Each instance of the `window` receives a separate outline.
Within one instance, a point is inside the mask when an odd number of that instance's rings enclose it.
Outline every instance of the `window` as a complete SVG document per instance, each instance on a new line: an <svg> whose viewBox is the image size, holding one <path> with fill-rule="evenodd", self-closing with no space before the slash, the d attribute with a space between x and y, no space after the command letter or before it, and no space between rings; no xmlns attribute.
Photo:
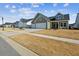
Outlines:
<svg viewBox="0 0 79 59"><path fill-rule="evenodd" d="M62 15L58 15L57 17L56 15L56 19L59 19L57 20L62 19Z"/></svg>
<svg viewBox="0 0 79 59"><path fill-rule="evenodd" d="M63 27L63 23L61 23L61 27Z"/></svg>
<svg viewBox="0 0 79 59"><path fill-rule="evenodd" d="M66 23L64 23L64 28L66 25Z"/></svg>
<svg viewBox="0 0 79 59"><path fill-rule="evenodd" d="M66 27L66 23L61 23L61 27Z"/></svg>

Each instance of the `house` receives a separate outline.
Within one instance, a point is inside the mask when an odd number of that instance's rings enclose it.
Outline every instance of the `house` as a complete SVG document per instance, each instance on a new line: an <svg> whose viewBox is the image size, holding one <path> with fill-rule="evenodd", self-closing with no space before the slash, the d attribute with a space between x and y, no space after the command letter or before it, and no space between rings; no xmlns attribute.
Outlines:
<svg viewBox="0 0 79 59"><path fill-rule="evenodd" d="M69 28L69 23L68 25L69 18L69 14L64 14L58 13L54 16L50 17L48 17L40 13L37 13L37 14L34 18L32 22L32 28L41 29L64 29Z"/></svg>
<svg viewBox="0 0 79 59"><path fill-rule="evenodd" d="M27 24L27 23L33 19L27 19L21 18L18 25L20 29L21 28L28 28L32 26Z"/></svg>
<svg viewBox="0 0 79 59"><path fill-rule="evenodd" d="M13 23L15 28L19 28L19 21L17 21Z"/></svg>
<svg viewBox="0 0 79 59"><path fill-rule="evenodd" d="M31 28L32 22L32 20L30 20L25 24L27 24L27 28Z"/></svg>
<svg viewBox="0 0 79 59"><path fill-rule="evenodd" d="M14 27L13 23L6 22L6 23L1 26L4 26L6 28L13 28Z"/></svg>
<svg viewBox="0 0 79 59"><path fill-rule="evenodd" d="M74 22L73 24L69 24L69 29L73 29L75 24Z"/></svg>
<svg viewBox="0 0 79 59"><path fill-rule="evenodd" d="M75 29L79 29L79 13L77 13L76 21L75 22L73 26L70 26Z"/></svg>
<svg viewBox="0 0 79 59"><path fill-rule="evenodd" d="M33 19L32 24L32 28L44 29L47 28L47 23L49 20L49 18L48 17L43 15L44 14L38 13L37 14Z"/></svg>

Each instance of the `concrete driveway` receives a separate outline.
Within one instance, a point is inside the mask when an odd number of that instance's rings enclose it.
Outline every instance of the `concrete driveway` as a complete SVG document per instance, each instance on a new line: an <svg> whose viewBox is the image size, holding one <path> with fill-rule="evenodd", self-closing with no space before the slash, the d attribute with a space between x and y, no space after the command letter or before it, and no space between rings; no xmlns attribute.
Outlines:
<svg viewBox="0 0 79 59"><path fill-rule="evenodd" d="M44 29L23 29L27 32L34 32L39 31Z"/></svg>

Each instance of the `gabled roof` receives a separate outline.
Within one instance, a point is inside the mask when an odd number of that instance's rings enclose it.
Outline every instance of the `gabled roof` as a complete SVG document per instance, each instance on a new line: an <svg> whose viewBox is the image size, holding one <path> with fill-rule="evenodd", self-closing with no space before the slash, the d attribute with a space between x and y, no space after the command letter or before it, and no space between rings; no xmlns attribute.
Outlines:
<svg viewBox="0 0 79 59"><path fill-rule="evenodd" d="M21 18L20 21L24 23L28 22L29 21L33 19L29 19Z"/></svg>
<svg viewBox="0 0 79 59"><path fill-rule="evenodd" d="M18 24L20 22L18 21L17 21L12 24Z"/></svg>
<svg viewBox="0 0 79 59"><path fill-rule="evenodd" d="M63 14L59 12L59 13L56 14L56 17L58 15L62 15L63 17Z"/></svg>
<svg viewBox="0 0 79 59"><path fill-rule="evenodd" d="M64 14L58 13L54 16L48 18L51 20L52 18L52 22L54 20L58 20L56 21L61 20L69 20L69 14ZM61 19L56 18L60 15L61 17Z"/></svg>
<svg viewBox="0 0 79 59"><path fill-rule="evenodd" d="M42 23L48 21L50 19L48 17L40 13L37 13L32 22L33 23Z"/></svg>

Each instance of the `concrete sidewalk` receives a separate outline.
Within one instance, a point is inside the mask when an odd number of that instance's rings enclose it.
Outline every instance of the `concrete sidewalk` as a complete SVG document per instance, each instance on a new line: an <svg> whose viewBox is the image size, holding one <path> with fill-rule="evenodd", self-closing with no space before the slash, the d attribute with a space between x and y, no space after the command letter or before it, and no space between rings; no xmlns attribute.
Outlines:
<svg viewBox="0 0 79 59"><path fill-rule="evenodd" d="M18 55L19 57L19 55L24 56L39 56L37 54L24 47L19 44L11 39L10 40L7 36L3 35L0 34L0 37L2 37L2 39L8 43L11 47L17 51ZM6 52L3 53L8 54ZM13 55L12 54L12 56L13 56Z"/></svg>
<svg viewBox="0 0 79 59"><path fill-rule="evenodd" d="M64 38L52 36L45 35L41 34L31 33L27 32L29 33L25 33L27 34L39 37L51 39L56 40L62 41L70 43L79 44L79 40L74 39Z"/></svg>

